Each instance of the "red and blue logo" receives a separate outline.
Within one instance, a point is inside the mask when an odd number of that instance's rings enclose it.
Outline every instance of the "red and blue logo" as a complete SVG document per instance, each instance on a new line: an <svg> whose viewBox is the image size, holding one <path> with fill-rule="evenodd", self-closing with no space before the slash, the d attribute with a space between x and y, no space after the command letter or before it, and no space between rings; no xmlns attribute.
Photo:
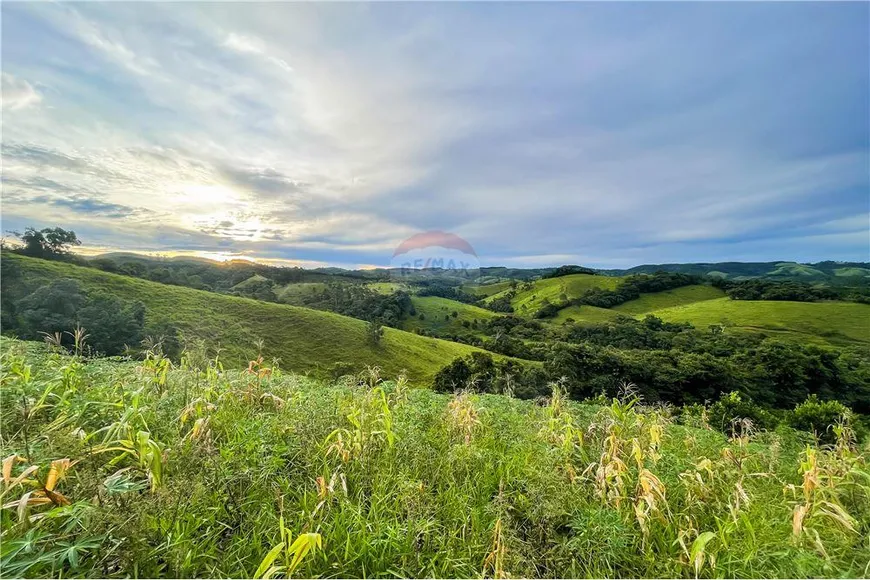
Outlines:
<svg viewBox="0 0 870 580"><path fill-rule="evenodd" d="M408 276L424 270L443 270L446 274L467 279L471 281L478 279L480 272L480 263L474 248L464 239L452 233L440 231L430 231L417 234L405 240L396 247L390 262L393 274L399 276Z"/></svg>

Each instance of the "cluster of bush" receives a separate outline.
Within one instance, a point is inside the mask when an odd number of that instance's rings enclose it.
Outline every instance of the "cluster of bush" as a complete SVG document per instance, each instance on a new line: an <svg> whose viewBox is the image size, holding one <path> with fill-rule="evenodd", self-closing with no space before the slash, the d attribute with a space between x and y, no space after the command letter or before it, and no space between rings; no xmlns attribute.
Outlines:
<svg viewBox="0 0 870 580"><path fill-rule="evenodd" d="M817 393L808 394L803 390L788 398L789 406L771 407L759 402L741 391L704 387L697 382L691 394L674 397L676 391L663 392L649 389L647 383L639 384L619 377L621 368L610 369L614 374L601 381L593 380L601 377L603 369L592 360L595 354L587 350L563 351L562 356L541 368L520 364L510 360L495 360L489 354L477 352L455 360L441 369L435 378L433 388L441 392L452 392L464 389L482 393L505 394L527 399L545 398L551 391L555 383L566 389L571 398L580 401L604 401L623 394L627 386L645 402L669 402L679 417L686 422L696 424L703 419L710 426L727 433L733 430L737 422L748 419L754 428L772 430L782 424L816 434L824 443L834 440L832 429L839 422L847 422L862 439L868 434L867 415L856 414L848 406L836 399L825 399ZM582 359L586 370L578 374L576 363ZM557 375L569 367L573 368L569 375ZM656 374L654 367L647 373Z"/></svg>
<svg viewBox="0 0 870 580"><path fill-rule="evenodd" d="M577 265L563 265L546 274L541 276L542 279L561 277L576 274L598 275L600 273L595 270Z"/></svg>
<svg viewBox="0 0 870 580"><path fill-rule="evenodd" d="M417 282L418 289L416 295L423 296L434 296L449 299L468 304L472 304L478 302L478 297L475 296L462 290L458 284L454 284L446 280L424 280Z"/></svg>
<svg viewBox="0 0 870 580"><path fill-rule="evenodd" d="M731 299L738 300L750 300L795 301L810 302L822 300L835 300L839 298L839 293L832 288L812 285L805 283L790 281L774 281L757 279L741 281L731 281L719 279L714 279L713 285L724 290Z"/></svg>
<svg viewBox="0 0 870 580"><path fill-rule="evenodd" d="M409 294L404 291L399 291L388 294L382 294L363 285L332 282L327 284L320 290L316 290L307 295L303 299L304 304L311 308L330 311L378 324L397 327L404 317L416 315L416 311L413 305Z"/></svg>
<svg viewBox="0 0 870 580"><path fill-rule="evenodd" d="M610 290L599 288L590 289L574 301L574 304L594 306L604 308L611 308L620 304L639 298L642 293L653 293L701 283L703 279L698 276L680 273L658 272L652 274L638 274L627 277L616 289Z"/></svg>
<svg viewBox="0 0 870 580"><path fill-rule="evenodd" d="M487 302L480 301L480 306L488 309L494 312L503 313L513 313L514 309L511 303L516 294L516 289L512 289L501 296Z"/></svg>
<svg viewBox="0 0 870 580"><path fill-rule="evenodd" d="M177 330L169 323L154 323L146 328L145 318L146 312L145 306L139 301L124 301L111 294L97 291L85 292L76 280L68 279L59 279L47 285L41 286L29 293L17 294L9 289L8 280L4 280L3 321L3 331L12 333L24 339L35 340L49 339L60 346L73 348L76 331L81 328L86 334L84 345L84 354L112 356L126 354L132 349L138 349L145 335L164 337L164 353L175 356L180 351ZM8 273L8 268L4 268L4 274Z"/></svg>
<svg viewBox="0 0 870 580"><path fill-rule="evenodd" d="M789 409L812 395L817 395L823 400L838 400L864 415L870 413L870 357L859 351L842 351L774 340L758 334L732 334L715 327L702 331L687 323L668 323L649 315L642 322L625 316L606 324L587 326L569 325L553 331L537 322L505 316L480 326L486 337L454 337L463 341L500 354L542 362L541 373L525 375L531 382L523 385L522 392L542 395L549 391L548 383L565 378L572 398L583 399L602 393L612 397L626 381L632 383L646 400L681 405L715 400L724 393L736 391L765 408Z"/></svg>

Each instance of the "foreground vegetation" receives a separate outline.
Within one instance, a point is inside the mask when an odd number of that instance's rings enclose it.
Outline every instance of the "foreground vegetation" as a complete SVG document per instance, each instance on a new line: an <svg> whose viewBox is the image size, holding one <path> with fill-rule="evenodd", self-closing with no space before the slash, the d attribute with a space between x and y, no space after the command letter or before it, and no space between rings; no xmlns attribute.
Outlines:
<svg viewBox="0 0 870 580"><path fill-rule="evenodd" d="M540 405L500 395L439 394L426 389L409 389L406 379L383 382L377 369L330 384L283 372L252 353L248 370L226 371L212 351L189 351L173 366L153 347L141 361L85 360L39 344L2 339L2 385L2 567L4 576L107 577L518 577L806 577L865 577L870 571L870 485L866 447L858 446L844 422L833 426L830 445L821 447L808 435L780 427L776 432L757 431L747 420L733 423L726 435L708 426L708 409L648 407L627 391L619 399L572 403L558 386Z"/></svg>

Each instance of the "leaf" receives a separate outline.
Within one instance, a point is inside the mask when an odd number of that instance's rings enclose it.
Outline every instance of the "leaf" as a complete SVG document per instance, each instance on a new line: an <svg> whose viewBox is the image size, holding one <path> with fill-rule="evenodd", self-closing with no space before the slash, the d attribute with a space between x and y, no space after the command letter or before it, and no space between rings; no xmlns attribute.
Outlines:
<svg viewBox="0 0 870 580"><path fill-rule="evenodd" d="M279 543L272 547L262 561L254 574L254 578L270 578L265 574L270 568L277 557L285 545L283 543Z"/></svg>
<svg viewBox="0 0 870 580"><path fill-rule="evenodd" d="M16 454L14 454L5 458L2 463L2 478L4 483L8 485L10 483L12 470L16 462L20 461L24 461L24 458Z"/></svg>
<svg viewBox="0 0 870 580"><path fill-rule="evenodd" d="M17 477L13 480L12 480L7 489L14 487L20 483L30 475L35 472L39 469L39 465L33 465L29 467Z"/></svg>
<svg viewBox="0 0 870 580"><path fill-rule="evenodd" d="M67 470L77 463L77 461L73 462L68 458L60 459L52 461L49 473L46 480L45 487L46 490L54 490L57 481L63 478Z"/></svg>
<svg viewBox="0 0 870 580"><path fill-rule="evenodd" d="M71 502L63 495L59 493L46 488L47 489L42 490L51 502L58 506L70 505Z"/></svg>
<svg viewBox="0 0 870 580"><path fill-rule="evenodd" d="M715 533L708 531L700 534L693 542L690 551L690 557L695 569L696 575L699 573L704 561L704 554L706 545L715 537Z"/></svg>
<svg viewBox="0 0 870 580"><path fill-rule="evenodd" d="M288 550L295 555L288 570L290 574L295 570L307 554L314 548L322 548L322 538L320 533L306 533L298 536Z"/></svg>

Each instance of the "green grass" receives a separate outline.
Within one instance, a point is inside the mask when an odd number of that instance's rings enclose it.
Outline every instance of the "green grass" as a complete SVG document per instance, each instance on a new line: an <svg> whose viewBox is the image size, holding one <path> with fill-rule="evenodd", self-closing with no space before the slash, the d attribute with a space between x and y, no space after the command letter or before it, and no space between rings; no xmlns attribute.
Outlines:
<svg viewBox="0 0 870 580"><path fill-rule="evenodd" d="M264 356L280 358L283 368L321 373L337 362L348 363L359 369L366 365L379 365L387 373L395 376L404 368L415 382L428 383L439 369L454 358L478 350L466 345L421 336L387 327L379 345L373 345L367 339L366 322L332 313L286 305L276 304L157 283L63 263L4 253L3 259L20 264L21 279L33 289L60 278L76 279L86 291L106 292L128 300L141 300L146 306L146 325L153 321L169 321L175 324L186 337L196 337L221 346L223 360L235 366L244 366L256 353L255 341L262 339L265 343Z"/></svg>
<svg viewBox="0 0 870 580"><path fill-rule="evenodd" d="M366 382L323 383L274 369L263 377L241 371L215 372L213 365L170 369L163 382L154 372L163 362L85 361L49 351L46 345L1 340L2 457L11 457L8 483L3 486L3 577L223 578L252 576L275 565L274 577L314 578L701 577L867 577L870 494L865 451L845 443L836 450L817 448L808 437L786 428L727 439L694 415L692 427L675 422L669 409L641 406L634 400L579 404L557 397L542 405L497 395L446 395L372 377ZM50 488L55 503L27 504L44 497L52 460L73 460ZM289 544L299 537L317 546L294 563ZM808 511L794 535L792 525L795 509ZM822 482L819 487L800 488L805 480ZM32 477L12 483L30 468Z"/></svg>
<svg viewBox="0 0 870 580"><path fill-rule="evenodd" d="M366 284L366 287L377 292L384 294L390 294L402 290L408 291L408 285L396 282L373 282Z"/></svg>
<svg viewBox="0 0 870 580"><path fill-rule="evenodd" d="M402 328L409 331L424 330L438 334L457 334L474 332L472 330L463 326L463 320L470 324L474 321L483 322L499 316L494 312L475 306L444 298L431 296L423 297L413 295L411 299L417 314L403 321ZM457 318L452 316L453 311L457 313ZM418 317L422 314L424 319Z"/></svg>
<svg viewBox="0 0 870 580"><path fill-rule="evenodd" d="M801 278L825 278L826 274L819 270L806 265L788 262L778 263L776 268L767 275L774 277L778 276Z"/></svg>
<svg viewBox="0 0 870 580"><path fill-rule="evenodd" d="M606 323L619 317L620 313L615 310L585 305L573 305L559 311L556 316L549 320L553 324L561 325L571 319L576 323L581 324L595 324ZM547 322L546 319L541 322Z"/></svg>
<svg viewBox="0 0 870 580"><path fill-rule="evenodd" d="M319 282L309 282L307 283L294 283L288 284L276 290L275 293L278 300L283 303L298 306L305 306L304 298L315 292L322 290L325 286L325 283Z"/></svg>
<svg viewBox="0 0 870 580"><path fill-rule="evenodd" d="M508 280L509 281L502 281L489 284L479 285L466 285L461 288L465 291L482 298L494 295L503 291L509 288L512 281Z"/></svg>
<svg viewBox="0 0 870 580"><path fill-rule="evenodd" d="M555 303L561 301L563 296L569 300L581 296L585 291L593 288L614 289L621 283L622 278L618 277L599 276L584 274L576 274L562 277L537 280L531 283L531 289L518 291L511 302L516 314L529 317L533 316L543 305L545 300ZM488 297L487 301L495 300L510 290L504 290Z"/></svg>
<svg viewBox="0 0 870 580"><path fill-rule="evenodd" d="M835 276L842 277L870 277L870 269L865 268L853 267L845 267L843 268L838 268L834 270Z"/></svg>
<svg viewBox="0 0 870 580"><path fill-rule="evenodd" d="M786 338L835 344L870 343L870 305L846 302L821 302L817 303L774 301L745 301L719 298L654 311L650 313L667 321L680 322L690 322L700 329L713 324L724 324L729 327L750 331L769 331L783 333Z"/></svg>
<svg viewBox="0 0 870 580"><path fill-rule="evenodd" d="M643 294L640 298L615 306L612 310L628 315L634 315L643 314L666 308L685 305L707 300L721 298L725 295L723 291L715 287L703 285L692 285L650 294Z"/></svg>

